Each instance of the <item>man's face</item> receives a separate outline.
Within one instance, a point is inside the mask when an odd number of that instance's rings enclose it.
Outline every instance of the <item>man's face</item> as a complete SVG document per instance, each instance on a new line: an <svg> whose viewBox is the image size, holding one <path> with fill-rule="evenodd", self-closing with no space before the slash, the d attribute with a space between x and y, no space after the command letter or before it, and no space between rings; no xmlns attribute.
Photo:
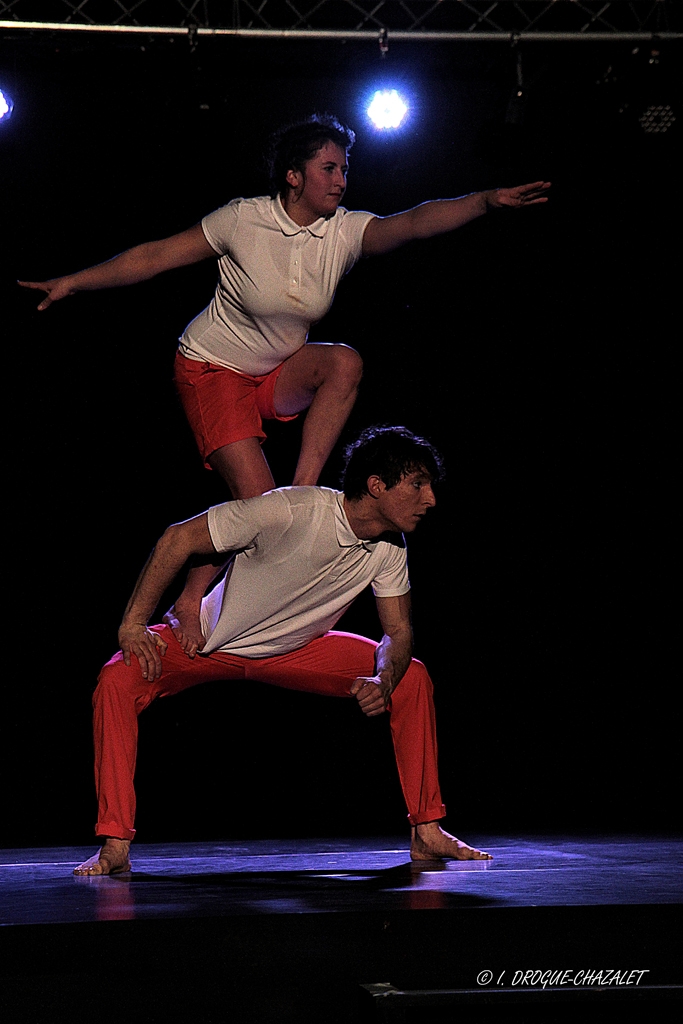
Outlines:
<svg viewBox="0 0 683 1024"><path fill-rule="evenodd" d="M422 469L409 472L393 487L388 489L380 480L380 491L377 501L377 508L381 515L387 522L387 529L407 533L412 532L429 509L437 503L433 490L431 477Z"/></svg>

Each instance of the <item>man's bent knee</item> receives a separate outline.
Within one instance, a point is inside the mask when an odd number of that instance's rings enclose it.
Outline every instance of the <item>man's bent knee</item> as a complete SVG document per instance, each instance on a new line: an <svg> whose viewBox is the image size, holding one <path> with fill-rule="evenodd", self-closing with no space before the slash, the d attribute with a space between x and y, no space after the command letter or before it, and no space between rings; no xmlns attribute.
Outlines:
<svg viewBox="0 0 683 1024"><path fill-rule="evenodd" d="M412 659L407 671L392 694L391 701L395 711L397 704L405 708L414 703L421 704L425 699L428 705L433 705L433 684L428 672L423 663L416 659Z"/></svg>
<svg viewBox="0 0 683 1024"><path fill-rule="evenodd" d="M93 694L92 702L94 708L110 702L119 703L123 701L134 701L138 713L151 702L153 698L150 684L142 676L136 660L128 668L120 652L104 666L99 675L97 686Z"/></svg>
<svg viewBox="0 0 683 1024"><path fill-rule="evenodd" d="M418 685L426 687L430 693L433 691L433 684L430 676L424 664L416 658L412 658L410 665L406 673L406 677L410 676L413 681Z"/></svg>

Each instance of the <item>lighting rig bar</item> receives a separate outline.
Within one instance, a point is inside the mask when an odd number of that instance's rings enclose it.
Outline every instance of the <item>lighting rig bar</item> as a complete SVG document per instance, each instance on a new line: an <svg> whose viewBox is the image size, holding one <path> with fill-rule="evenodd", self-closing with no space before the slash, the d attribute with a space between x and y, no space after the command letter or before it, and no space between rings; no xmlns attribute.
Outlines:
<svg viewBox="0 0 683 1024"><path fill-rule="evenodd" d="M461 0L0 0L0 30L136 33L148 35L186 35L190 37L229 36L252 38L328 40L365 40L401 42L533 41L544 42L621 40L626 41L653 41L683 38L683 4L674 0L614 0L610 2L586 0Z"/></svg>

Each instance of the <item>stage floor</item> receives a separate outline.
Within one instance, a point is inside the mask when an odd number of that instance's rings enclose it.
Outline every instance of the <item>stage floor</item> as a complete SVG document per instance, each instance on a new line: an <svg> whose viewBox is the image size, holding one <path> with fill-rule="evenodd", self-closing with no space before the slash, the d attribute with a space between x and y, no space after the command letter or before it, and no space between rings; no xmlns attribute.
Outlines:
<svg viewBox="0 0 683 1024"><path fill-rule="evenodd" d="M354 839L134 845L133 872L108 878L76 877L71 872L94 848L0 850L1 915L0 948L0 1017L9 1024L89 1024L107 1005L150 1022L264 1024L352 1024L376 1021L423 1023L432 1009L447 1021L475 1005L478 1019L525 1022L601 1021L624 1010L612 1004L655 1002L658 1022L679 1020L683 978L683 840L649 837L505 837L468 835L466 839L493 853L494 861L410 864L407 839Z"/></svg>
<svg viewBox="0 0 683 1024"><path fill-rule="evenodd" d="M355 912L393 910L559 906L683 904L683 842L668 838L620 837L581 839L569 837L474 837L467 838L495 856L492 861L410 863L406 839L342 839L143 845L132 846L133 872L105 878L73 876L73 868L93 853L96 847L10 850L0 851L1 919L3 924L71 923L108 920L219 917L232 915Z"/></svg>

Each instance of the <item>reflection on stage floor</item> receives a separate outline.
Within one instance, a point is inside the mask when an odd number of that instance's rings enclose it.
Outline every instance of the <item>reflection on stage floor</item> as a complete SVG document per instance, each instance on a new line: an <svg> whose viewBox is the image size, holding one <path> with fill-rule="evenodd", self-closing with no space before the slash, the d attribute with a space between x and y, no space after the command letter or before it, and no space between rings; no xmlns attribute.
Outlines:
<svg viewBox="0 0 683 1024"><path fill-rule="evenodd" d="M405 839L287 840L149 845L133 845L133 872L106 878L73 876L73 868L93 852L92 848L0 850L2 921L10 925L144 919L221 917L233 915L292 914L434 909L667 904L683 902L683 843L670 838L619 837L585 839L554 837L521 838L475 837L476 844L494 854L492 861L410 863Z"/></svg>

